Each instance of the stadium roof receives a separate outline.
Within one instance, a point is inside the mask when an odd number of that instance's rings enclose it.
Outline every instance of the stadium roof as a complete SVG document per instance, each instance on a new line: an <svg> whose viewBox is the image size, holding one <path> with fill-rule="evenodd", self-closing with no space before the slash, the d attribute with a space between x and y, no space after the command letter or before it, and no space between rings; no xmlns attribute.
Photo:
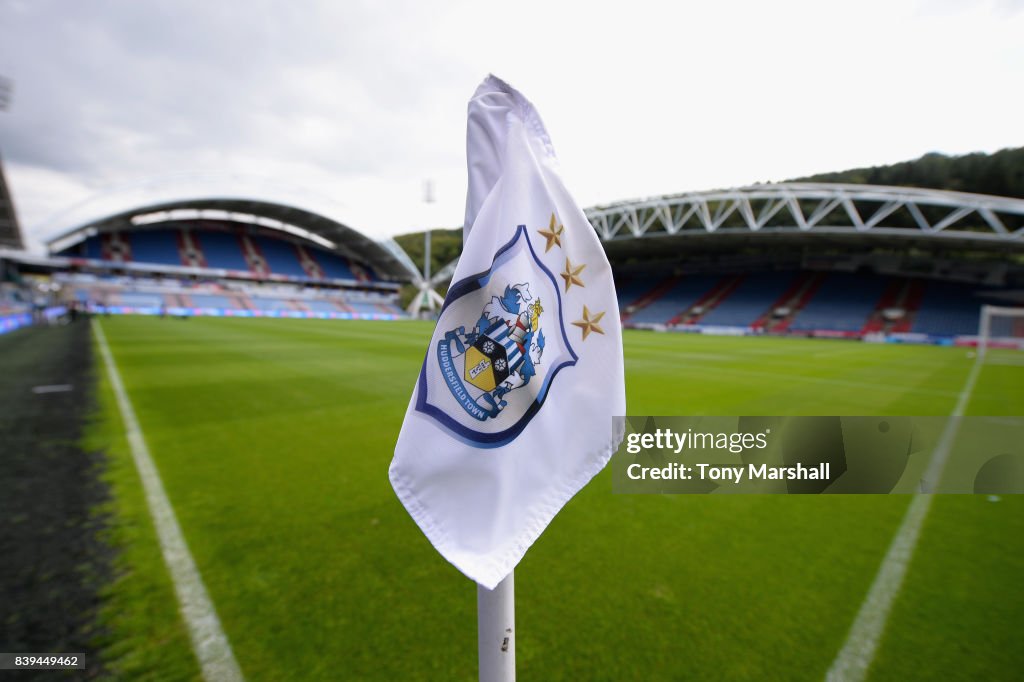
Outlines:
<svg viewBox="0 0 1024 682"><path fill-rule="evenodd" d="M770 236L780 241L821 237L834 241L858 241L908 239L994 250L1024 250L1024 200L1020 199L921 188L823 183L779 183L657 197L620 202L586 209L586 215L611 252L649 238L709 239L724 242L730 236L751 240Z"/></svg>
<svg viewBox="0 0 1024 682"><path fill-rule="evenodd" d="M278 231L307 240L358 262L368 263L381 277L402 281L415 280L421 276L407 255L392 239L375 240L336 220L318 212L283 203L246 198L211 198L205 197L168 200L139 206L85 222L48 240L47 247L51 253L61 251L95 234L128 230L151 229L170 221L202 219L238 222Z"/></svg>

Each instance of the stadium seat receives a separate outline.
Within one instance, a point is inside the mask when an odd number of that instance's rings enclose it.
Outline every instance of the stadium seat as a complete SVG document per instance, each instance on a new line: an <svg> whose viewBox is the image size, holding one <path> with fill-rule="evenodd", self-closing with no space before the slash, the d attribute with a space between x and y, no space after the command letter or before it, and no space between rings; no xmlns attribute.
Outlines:
<svg viewBox="0 0 1024 682"><path fill-rule="evenodd" d="M824 281L811 300L797 315L789 328L796 331L824 330L829 331L859 332L864 326L885 290L888 279L874 275L832 272L828 274Z"/></svg>
<svg viewBox="0 0 1024 682"><path fill-rule="evenodd" d="M264 311L292 310L296 310L291 301L282 299L259 297L251 297L251 302L254 309Z"/></svg>
<svg viewBox="0 0 1024 682"><path fill-rule="evenodd" d="M294 244L289 242L257 235L253 240L260 250L272 274L304 278L308 276L300 262Z"/></svg>
<svg viewBox="0 0 1024 682"><path fill-rule="evenodd" d="M683 277L666 291L663 295L634 313L630 318L630 322L661 324L666 323L675 316L684 311L719 282L722 276L717 275L688 275Z"/></svg>
<svg viewBox="0 0 1024 682"><path fill-rule="evenodd" d="M948 282L930 281L926 283L920 307L916 314L911 328L913 332L942 336L969 335L978 333L981 306L984 302L970 285Z"/></svg>
<svg viewBox="0 0 1024 682"><path fill-rule="evenodd" d="M304 305L311 311L321 313L336 313L345 312L337 305L329 301L321 300L313 300L309 301L303 301Z"/></svg>
<svg viewBox="0 0 1024 682"><path fill-rule="evenodd" d="M356 280L357 278L345 260L337 255L323 251L310 249L309 251L315 260L320 266L323 271L325 276L330 279Z"/></svg>
<svg viewBox="0 0 1024 682"><path fill-rule="evenodd" d="M231 233L205 230L196 234L205 254L208 266L212 268L220 268L234 270L248 271L249 267L247 263L237 236Z"/></svg>
<svg viewBox="0 0 1024 682"><path fill-rule="evenodd" d="M791 273L754 273L747 276L735 291L702 318L699 324L711 326L751 326L793 282L795 275Z"/></svg>
<svg viewBox="0 0 1024 682"><path fill-rule="evenodd" d="M132 260L136 262L172 265L181 265L176 233L170 230L144 230L133 233L131 237L132 253Z"/></svg>
<svg viewBox="0 0 1024 682"><path fill-rule="evenodd" d="M226 296L211 294L190 294L188 297L194 308L225 309L235 308L236 307Z"/></svg>

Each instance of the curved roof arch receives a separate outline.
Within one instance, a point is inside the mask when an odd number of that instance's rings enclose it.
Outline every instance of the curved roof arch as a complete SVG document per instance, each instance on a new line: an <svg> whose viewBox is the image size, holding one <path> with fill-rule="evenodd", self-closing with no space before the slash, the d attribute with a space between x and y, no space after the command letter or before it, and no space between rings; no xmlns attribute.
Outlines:
<svg viewBox="0 0 1024 682"><path fill-rule="evenodd" d="M145 204L87 220L50 238L46 243L51 253L69 248L95 234L152 227L171 221L200 219L228 221L252 225L300 238L359 262L366 262L383 277L401 281L418 281L422 277L408 256L393 239L375 240L342 222L317 211L287 203L242 197L223 196L178 198Z"/></svg>
<svg viewBox="0 0 1024 682"><path fill-rule="evenodd" d="M922 188L824 183L776 183L640 199L593 207L584 211L604 243L655 237L707 237L713 235L819 235L948 240L977 246L1024 249L1024 200L1020 199Z"/></svg>

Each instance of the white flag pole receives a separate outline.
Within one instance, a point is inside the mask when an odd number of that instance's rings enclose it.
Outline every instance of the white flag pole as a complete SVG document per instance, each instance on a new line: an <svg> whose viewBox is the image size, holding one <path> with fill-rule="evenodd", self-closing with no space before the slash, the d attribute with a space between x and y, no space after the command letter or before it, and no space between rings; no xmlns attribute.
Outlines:
<svg viewBox="0 0 1024 682"><path fill-rule="evenodd" d="M477 584L479 682L515 682L514 618L514 573L510 572L492 591ZM469 171L466 216L463 233L464 246L483 202L499 178L505 144L505 125L489 121L501 107L475 107L471 102L467 132L467 152ZM490 76L486 81L492 91L488 98L497 98L492 105L504 102L510 97L507 85ZM506 114L502 113L498 118L504 122Z"/></svg>
<svg viewBox="0 0 1024 682"><path fill-rule="evenodd" d="M515 682L515 673L514 622L515 618L514 597L514 573L511 573L491 591L482 586L477 585L479 682Z"/></svg>

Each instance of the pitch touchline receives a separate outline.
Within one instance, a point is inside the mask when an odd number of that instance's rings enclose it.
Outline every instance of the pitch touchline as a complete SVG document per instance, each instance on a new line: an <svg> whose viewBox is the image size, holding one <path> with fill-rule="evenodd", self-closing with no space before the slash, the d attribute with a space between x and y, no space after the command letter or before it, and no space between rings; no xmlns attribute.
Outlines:
<svg viewBox="0 0 1024 682"><path fill-rule="evenodd" d="M927 489L914 496L892 541L871 587L852 625L845 643L826 674L827 682L863 682L874 658L893 604L900 589L920 535L921 528L930 508L934 490L938 484L969 399L981 369L980 356L974 363L951 416L937 444L924 478Z"/></svg>
<svg viewBox="0 0 1024 682"><path fill-rule="evenodd" d="M239 682L244 679L183 535L147 446L133 408L122 382L113 357L100 324L94 320L93 327L124 424L133 459L143 485L149 511L154 523L164 560L172 579L182 614L188 628L193 650L200 664L206 682Z"/></svg>

